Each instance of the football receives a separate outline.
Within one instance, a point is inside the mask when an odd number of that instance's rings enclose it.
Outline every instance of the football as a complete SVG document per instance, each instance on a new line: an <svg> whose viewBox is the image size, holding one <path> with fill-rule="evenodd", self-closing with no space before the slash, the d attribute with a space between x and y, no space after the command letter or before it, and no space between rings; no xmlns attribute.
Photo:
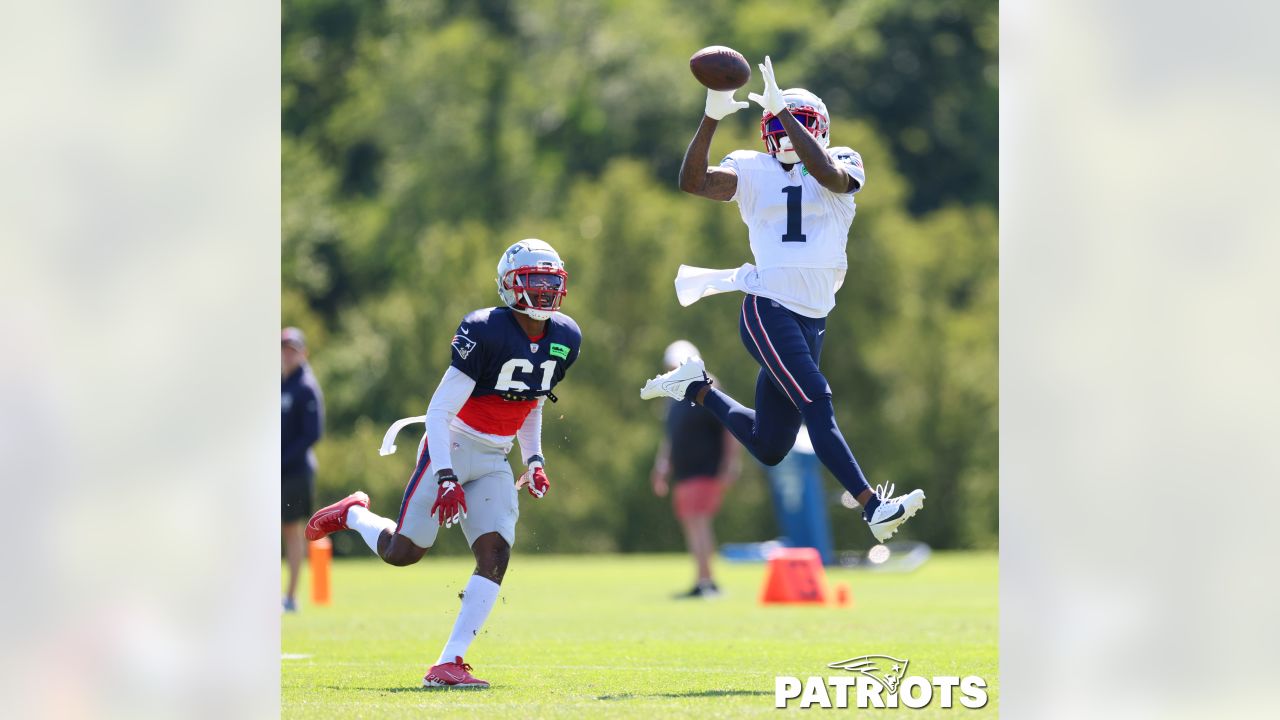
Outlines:
<svg viewBox="0 0 1280 720"><path fill-rule="evenodd" d="M734 90L742 87L748 83L752 75L750 65L742 54L731 48L723 46L709 46L698 51L689 59L690 70L700 83L713 90L721 91Z"/></svg>

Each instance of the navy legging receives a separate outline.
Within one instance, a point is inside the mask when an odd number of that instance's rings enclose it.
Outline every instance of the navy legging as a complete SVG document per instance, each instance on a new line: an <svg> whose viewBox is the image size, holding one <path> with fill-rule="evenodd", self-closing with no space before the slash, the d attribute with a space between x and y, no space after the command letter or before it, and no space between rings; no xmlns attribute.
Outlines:
<svg viewBox="0 0 1280 720"><path fill-rule="evenodd" d="M794 313L774 301L748 294L743 303L740 321L740 333L745 346L761 367L756 383L755 410L745 407L723 392L713 388L705 395L704 404L760 462L771 466L780 463L793 446L802 421L806 425L817 457L854 497L870 487L836 423L829 384L818 368L826 322Z"/></svg>

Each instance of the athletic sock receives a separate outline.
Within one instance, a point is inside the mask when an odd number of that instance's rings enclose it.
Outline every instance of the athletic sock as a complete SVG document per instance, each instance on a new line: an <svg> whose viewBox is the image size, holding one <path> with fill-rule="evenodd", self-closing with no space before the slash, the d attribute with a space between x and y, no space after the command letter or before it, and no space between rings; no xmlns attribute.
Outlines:
<svg viewBox="0 0 1280 720"><path fill-rule="evenodd" d="M696 402L697 395L701 390L702 388L710 386L711 382L708 380L702 379L693 381L687 386L684 397L685 401Z"/></svg>
<svg viewBox="0 0 1280 720"><path fill-rule="evenodd" d="M378 555L378 541L383 530L394 532L396 523L388 518L384 518L359 505L354 505L347 511L346 520L348 528L357 531L373 552Z"/></svg>
<svg viewBox="0 0 1280 720"><path fill-rule="evenodd" d="M479 633L497 598L500 586L489 579L476 575L471 575L463 595L461 608L450 636L436 664L454 662L456 657L464 657L472 641Z"/></svg>
<svg viewBox="0 0 1280 720"><path fill-rule="evenodd" d="M879 497L873 494L864 507L863 510L864 519L869 522L871 519L875 511L881 503Z"/></svg>

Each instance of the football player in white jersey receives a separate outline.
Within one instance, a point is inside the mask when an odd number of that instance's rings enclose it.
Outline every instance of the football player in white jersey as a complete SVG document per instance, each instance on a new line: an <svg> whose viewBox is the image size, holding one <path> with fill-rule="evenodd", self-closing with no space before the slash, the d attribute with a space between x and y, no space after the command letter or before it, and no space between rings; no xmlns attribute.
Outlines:
<svg viewBox="0 0 1280 720"><path fill-rule="evenodd" d="M684 157L678 184L683 191L719 201L736 201L748 231L755 262L734 270L714 271L682 266L676 288L685 306L708 294L736 289L746 293L739 319L742 342L762 368L758 376L754 411L709 384L701 358L692 358L674 370L651 379L641 391L642 398L670 397L704 404L764 465L777 465L789 452L803 421L820 460L862 506L864 517L877 540L884 541L923 506L924 494L919 489L895 498L892 486L871 488L836 423L830 386L818 368L827 318L847 269L845 248L856 208L854 197L867 179L859 154L848 147L828 148L831 122L824 102L805 88L779 89L769 57L761 67L765 92L747 96L764 108L761 130L766 153L738 149L715 167L708 167L708 150L719 120L750 104L734 100L733 92L708 90L705 115Z"/></svg>

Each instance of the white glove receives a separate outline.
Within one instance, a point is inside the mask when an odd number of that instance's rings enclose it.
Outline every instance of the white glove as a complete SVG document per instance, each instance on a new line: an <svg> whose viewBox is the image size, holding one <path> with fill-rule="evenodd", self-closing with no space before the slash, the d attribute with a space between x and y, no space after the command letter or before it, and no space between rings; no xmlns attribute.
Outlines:
<svg viewBox="0 0 1280 720"><path fill-rule="evenodd" d="M718 91L708 89L705 110L706 116L716 120L720 120L740 109L749 107L750 102L742 101L735 101L733 96L735 91Z"/></svg>
<svg viewBox="0 0 1280 720"><path fill-rule="evenodd" d="M760 95L753 93L749 94L748 98L757 103L768 112L776 115L787 106L782 93L776 81L770 58L766 56L765 63L758 66L761 71L764 81L764 94Z"/></svg>

